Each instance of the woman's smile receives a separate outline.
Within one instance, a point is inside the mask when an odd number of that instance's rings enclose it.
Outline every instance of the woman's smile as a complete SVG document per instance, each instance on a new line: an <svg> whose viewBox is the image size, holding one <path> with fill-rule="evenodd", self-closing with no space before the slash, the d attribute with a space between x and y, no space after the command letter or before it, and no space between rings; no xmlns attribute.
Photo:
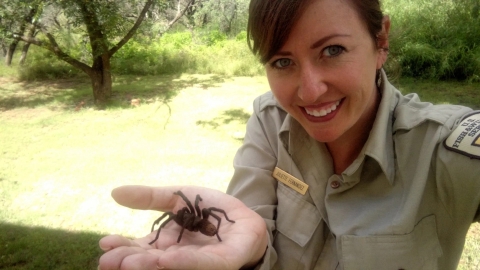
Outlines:
<svg viewBox="0 0 480 270"><path fill-rule="evenodd" d="M335 102L331 102L327 104L322 104L315 106L305 106L300 108L304 111L304 113L308 120L317 122L320 121L327 121L334 117L339 109L340 109L341 101L343 100L339 100Z"/></svg>

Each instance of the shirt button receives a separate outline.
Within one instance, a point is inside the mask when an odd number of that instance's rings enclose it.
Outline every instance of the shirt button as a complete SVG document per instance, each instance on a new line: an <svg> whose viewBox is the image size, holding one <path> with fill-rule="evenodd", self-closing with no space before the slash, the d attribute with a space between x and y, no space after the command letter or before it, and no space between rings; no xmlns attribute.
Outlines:
<svg viewBox="0 0 480 270"><path fill-rule="evenodd" d="M336 189L337 189L341 186L340 182L335 180L336 181L332 181L331 184L331 188Z"/></svg>

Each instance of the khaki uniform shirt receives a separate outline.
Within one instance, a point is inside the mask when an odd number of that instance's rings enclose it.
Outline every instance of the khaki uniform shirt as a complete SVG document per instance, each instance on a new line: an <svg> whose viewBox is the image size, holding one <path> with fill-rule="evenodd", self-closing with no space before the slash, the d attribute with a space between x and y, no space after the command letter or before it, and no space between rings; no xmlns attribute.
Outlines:
<svg viewBox="0 0 480 270"><path fill-rule="evenodd" d="M254 113L248 123L244 144L239 150L234 160L235 172L227 192L237 197L263 217L266 221L269 235L269 244L262 262L255 269L456 269L463 248L466 235L471 223L480 220L480 155L446 149L444 142L457 127L466 124L461 121L473 112L467 107L448 105L436 105L420 102L415 94L404 96L390 84L383 73L382 100L369 138L357 159L340 175L334 174L332 159L325 145L312 139L298 123L282 109L270 92L258 97L254 103ZM309 185L307 192L303 195L272 177L272 173L276 166ZM475 133L479 134L480 120Z"/></svg>

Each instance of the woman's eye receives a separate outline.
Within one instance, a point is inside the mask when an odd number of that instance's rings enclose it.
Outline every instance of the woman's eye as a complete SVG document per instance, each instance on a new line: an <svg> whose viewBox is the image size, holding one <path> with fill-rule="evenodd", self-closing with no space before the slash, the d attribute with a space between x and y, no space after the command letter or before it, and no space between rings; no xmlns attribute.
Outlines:
<svg viewBox="0 0 480 270"><path fill-rule="evenodd" d="M337 45L331 45L333 46L328 46L328 47L324 49L323 53L325 56L332 57L340 55L344 50L345 49L341 46Z"/></svg>
<svg viewBox="0 0 480 270"><path fill-rule="evenodd" d="M276 68L284 68L290 65L291 65L291 60L286 58L281 58L283 59L279 59L274 62L273 65Z"/></svg>

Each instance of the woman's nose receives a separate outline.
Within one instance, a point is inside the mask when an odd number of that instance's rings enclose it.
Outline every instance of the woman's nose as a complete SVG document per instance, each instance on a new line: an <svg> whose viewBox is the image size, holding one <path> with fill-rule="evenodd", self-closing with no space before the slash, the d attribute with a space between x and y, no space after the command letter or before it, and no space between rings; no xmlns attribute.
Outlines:
<svg viewBox="0 0 480 270"><path fill-rule="evenodd" d="M327 86L321 73L319 70L312 67L306 67L302 69L301 75L301 79L298 91L298 95L300 99L306 103L313 103L318 100L319 97L324 94L327 90Z"/></svg>

